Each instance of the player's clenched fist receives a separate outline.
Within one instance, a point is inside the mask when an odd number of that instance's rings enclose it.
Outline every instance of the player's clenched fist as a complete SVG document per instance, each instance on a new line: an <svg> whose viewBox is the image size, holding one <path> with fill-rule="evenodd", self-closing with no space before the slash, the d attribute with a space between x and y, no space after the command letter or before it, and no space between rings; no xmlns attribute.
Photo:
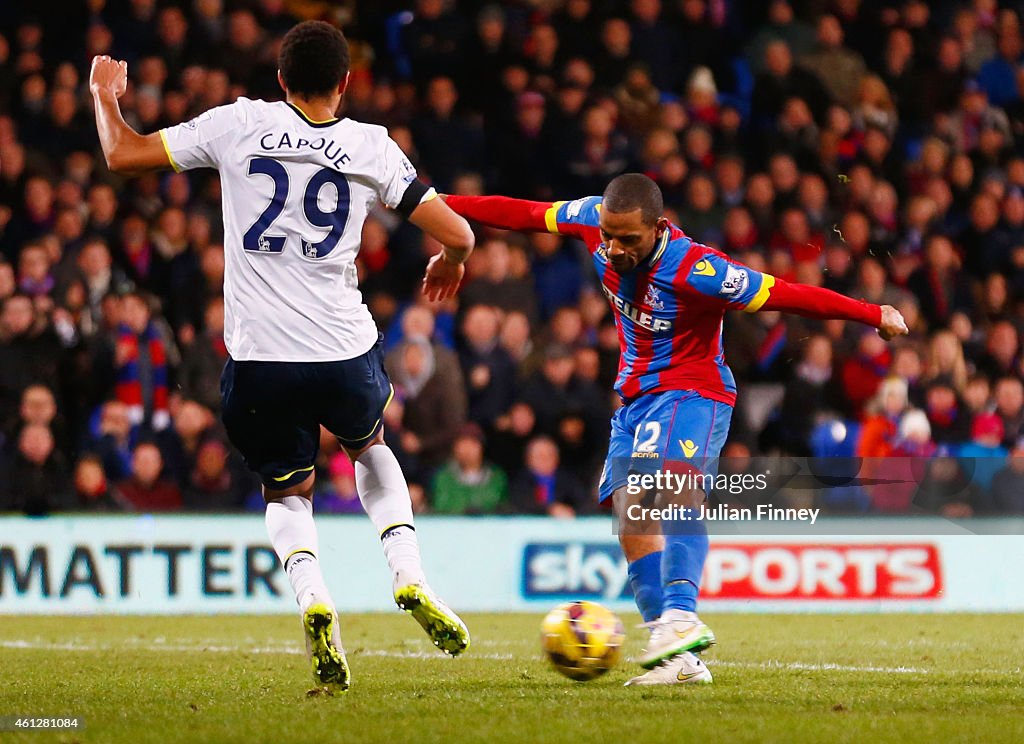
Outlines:
<svg viewBox="0 0 1024 744"><path fill-rule="evenodd" d="M93 58L90 75L90 90L94 94L102 90L108 90L119 98L125 93L127 84L127 62L115 60L106 55L98 55Z"/></svg>
<svg viewBox="0 0 1024 744"><path fill-rule="evenodd" d="M880 336L887 341L896 337L896 336L908 334L909 330L902 315L897 309L890 305L883 305L881 308L881 324L878 330Z"/></svg>

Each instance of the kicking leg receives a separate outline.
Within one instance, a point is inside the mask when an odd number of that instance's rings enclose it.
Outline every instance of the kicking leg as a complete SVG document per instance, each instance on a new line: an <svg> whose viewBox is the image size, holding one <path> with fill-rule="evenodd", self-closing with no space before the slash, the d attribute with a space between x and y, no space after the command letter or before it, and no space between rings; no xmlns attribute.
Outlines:
<svg viewBox="0 0 1024 744"><path fill-rule="evenodd" d="M658 620L662 615L665 605L662 573L667 539L663 536L660 524L648 525L626 518L629 503L635 503L636 499L630 497L624 487L613 493L619 521L619 534L620 544L629 566L629 579L636 603L645 622L652 631L659 626ZM703 662L692 653L685 652L676 655L645 673L627 681L625 686L640 686L674 684L710 684L712 680L711 672Z"/></svg>
<svg viewBox="0 0 1024 744"><path fill-rule="evenodd" d="M661 558L662 602L660 618L654 628L650 642L640 661L645 668L652 669L665 661L685 652L701 652L715 643L714 633L696 615L696 606L701 575L708 550L708 539L705 527L701 519L685 522L665 523L664 549ZM688 501L692 504L698 503L696 496ZM699 501L703 500L704 493L700 492Z"/></svg>
<svg viewBox="0 0 1024 744"><path fill-rule="evenodd" d="M622 486L614 492L612 496L618 522L618 530L620 545L628 564L628 577L637 607L645 623L652 623L661 615L663 603L662 581L661 574L664 539L661 534L638 534L638 524L627 518L628 505L634 501Z"/></svg>
<svg viewBox="0 0 1024 744"><path fill-rule="evenodd" d="M397 459L384 441L381 430L370 443L358 449L345 448L355 465L357 491L364 509L380 535L384 553L393 577L394 598L400 608L410 613L424 629L438 648L451 655L457 655L468 647L470 640L469 632L462 620L436 596L428 586L422 566L408 486Z"/></svg>

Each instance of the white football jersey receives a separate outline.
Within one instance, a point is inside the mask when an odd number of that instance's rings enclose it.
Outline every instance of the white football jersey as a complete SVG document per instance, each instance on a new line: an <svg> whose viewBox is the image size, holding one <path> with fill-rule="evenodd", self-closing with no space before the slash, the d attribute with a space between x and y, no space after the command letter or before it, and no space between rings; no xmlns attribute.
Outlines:
<svg viewBox="0 0 1024 744"><path fill-rule="evenodd" d="M359 291L355 262L367 213L380 201L394 209L416 177L416 170L384 128L344 119L315 123L290 103L244 99L212 109L183 124L159 131L175 171L211 166L220 172L223 209L225 263L225 342L232 359L294 362L335 361L353 358L367 352L377 340L377 329Z"/></svg>

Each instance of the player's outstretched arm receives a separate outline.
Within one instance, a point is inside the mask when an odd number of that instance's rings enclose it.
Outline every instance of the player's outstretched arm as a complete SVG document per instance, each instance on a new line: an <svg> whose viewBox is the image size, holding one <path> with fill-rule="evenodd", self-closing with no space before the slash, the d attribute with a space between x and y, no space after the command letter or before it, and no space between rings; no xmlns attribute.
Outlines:
<svg viewBox="0 0 1024 744"><path fill-rule="evenodd" d="M818 319L837 319L857 321L877 328L883 339L888 340L909 332L902 314L890 304L881 306L850 298L828 289L807 285L791 283L762 274L768 295L758 309L782 311Z"/></svg>
<svg viewBox="0 0 1024 744"><path fill-rule="evenodd" d="M499 196L471 196L445 195L444 198L450 208L458 214L492 228L522 231L549 231L548 219L557 205L553 202L538 202Z"/></svg>
<svg viewBox="0 0 1024 744"><path fill-rule="evenodd" d="M434 198L420 203L409 215L410 221L442 244L443 250L429 261L423 282L423 291L427 299L440 301L455 296L465 272L464 265L474 247L475 237L467 221L448 207L442 199Z"/></svg>
<svg viewBox="0 0 1024 744"><path fill-rule="evenodd" d="M878 329L880 335L886 340L909 333L902 315L894 307L887 305L881 306L848 297L828 289L814 286L787 282L770 274L757 271L731 259L717 250L701 247L703 251L687 272L684 280L689 287L708 297L723 301L727 307L751 313L763 310L784 312L822 320L833 319L856 321Z"/></svg>
<svg viewBox="0 0 1024 744"><path fill-rule="evenodd" d="M108 168L112 171L127 175L134 175L153 170L170 169L172 165L159 133L141 135L133 130L124 120L119 109L118 98L125 93L127 85L127 62L112 59L104 54L93 58L90 76L90 90L93 96L98 133Z"/></svg>

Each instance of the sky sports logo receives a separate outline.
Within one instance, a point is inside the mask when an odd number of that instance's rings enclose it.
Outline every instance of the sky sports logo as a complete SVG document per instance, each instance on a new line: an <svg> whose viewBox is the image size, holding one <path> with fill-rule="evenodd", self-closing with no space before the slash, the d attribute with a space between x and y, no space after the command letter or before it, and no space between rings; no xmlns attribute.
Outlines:
<svg viewBox="0 0 1024 744"><path fill-rule="evenodd" d="M938 600L943 593L943 577L938 546L926 543L853 543L845 544L741 543L713 543L705 567L701 589L702 600ZM629 600L633 597L628 585L628 564L615 543L531 543L524 548L522 592L526 599L591 599L599 601Z"/></svg>
<svg viewBox="0 0 1024 744"><path fill-rule="evenodd" d="M523 596L529 599L569 598L603 600L627 600L632 597L627 578L628 565L617 543L532 543L525 546L523 562Z"/></svg>

